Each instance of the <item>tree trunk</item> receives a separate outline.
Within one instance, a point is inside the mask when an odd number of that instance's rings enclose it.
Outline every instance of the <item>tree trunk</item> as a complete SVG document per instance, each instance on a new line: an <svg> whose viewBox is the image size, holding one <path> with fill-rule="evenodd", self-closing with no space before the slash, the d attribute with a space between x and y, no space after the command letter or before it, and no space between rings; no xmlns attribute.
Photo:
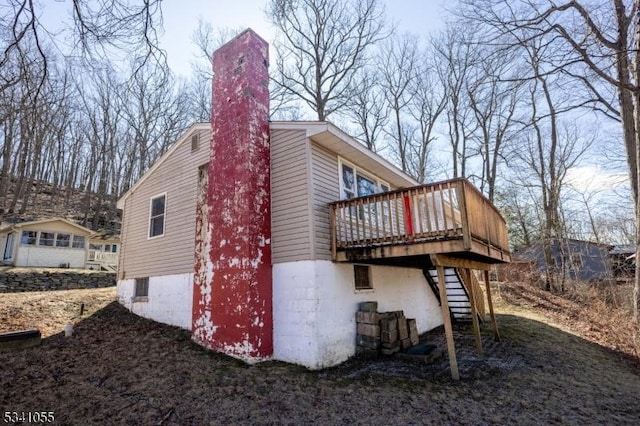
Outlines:
<svg viewBox="0 0 640 426"><path fill-rule="evenodd" d="M633 293L633 318L636 324L640 323L640 211L640 199L638 195L638 182L640 182L640 171L638 167L640 163L640 143L638 140L639 136L636 130L640 127L640 89L637 87L640 82L640 36L640 8L640 1L636 1L636 33L634 36L635 55L634 70L635 89L632 97L628 90L621 88L620 93L623 122L625 146L627 150L627 157L629 160L630 174L635 204L636 224L636 257L635 261L636 265ZM629 122L625 122L629 115L635 120ZM623 97L626 100L627 104L622 104ZM635 110L633 102L628 102L627 98L635 102ZM623 56L627 58L626 52ZM618 67L622 66L618 63Z"/></svg>

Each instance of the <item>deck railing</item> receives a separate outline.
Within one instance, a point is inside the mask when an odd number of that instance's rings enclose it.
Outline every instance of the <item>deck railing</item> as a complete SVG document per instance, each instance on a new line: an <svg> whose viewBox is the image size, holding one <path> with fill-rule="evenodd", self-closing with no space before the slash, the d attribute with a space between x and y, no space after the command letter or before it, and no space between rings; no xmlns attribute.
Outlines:
<svg viewBox="0 0 640 426"><path fill-rule="evenodd" d="M89 262L98 263L106 265L118 266L118 253L109 252L105 252L98 250L89 249L87 255L87 261Z"/></svg>
<svg viewBox="0 0 640 426"><path fill-rule="evenodd" d="M495 206L464 178L450 180L330 203L330 211L332 246L334 258L337 250L360 247L414 243L432 240L458 238L463 240L465 250L469 250L473 239L508 252L508 242L505 221Z"/></svg>

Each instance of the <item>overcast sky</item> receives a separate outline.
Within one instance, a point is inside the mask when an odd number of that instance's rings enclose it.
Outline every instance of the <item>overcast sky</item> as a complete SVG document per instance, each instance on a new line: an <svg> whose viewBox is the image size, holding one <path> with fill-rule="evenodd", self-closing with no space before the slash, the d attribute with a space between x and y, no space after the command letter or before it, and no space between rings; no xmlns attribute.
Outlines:
<svg viewBox="0 0 640 426"><path fill-rule="evenodd" d="M167 51L169 64L173 71L180 74L187 75L191 72L190 63L194 56L195 48L191 40L193 30L197 27L199 18L210 23L216 28L229 28L233 29L250 27L262 37L269 42L273 40L275 30L265 19L266 0L165 0L163 4L165 34L162 38L162 46ZM447 2L443 0L382 0L386 8L387 16L395 22L401 32L410 32L425 36L442 25L441 6Z"/></svg>

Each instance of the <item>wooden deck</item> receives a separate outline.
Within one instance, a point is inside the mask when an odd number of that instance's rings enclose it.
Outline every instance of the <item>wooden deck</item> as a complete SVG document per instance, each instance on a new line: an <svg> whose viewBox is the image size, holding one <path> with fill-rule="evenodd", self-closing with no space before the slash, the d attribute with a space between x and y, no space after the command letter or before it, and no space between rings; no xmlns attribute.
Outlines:
<svg viewBox="0 0 640 426"><path fill-rule="evenodd" d="M505 220L495 206L464 178L445 181L330 203L331 248L333 261L402 266L421 268L437 297L441 306L452 378L457 381L459 377L451 321L452 316L465 314L472 320L478 356L482 356L482 343L478 321L484 317L483 293L471 270L483 270L486 295L495 339L500 339L491 297L489 281L489 270L492 264L511 261Z"/></svg>
<svg viewBox="0 0 640 426"><path fill-rule="evenodd" d="M412 266L424 266L430 255L439 254L466 261L469 268L484 269L477 266L511 261L505 221L495 206L464 178L445 181L330 203L332 257L335 262L356 262Z"/></svg>

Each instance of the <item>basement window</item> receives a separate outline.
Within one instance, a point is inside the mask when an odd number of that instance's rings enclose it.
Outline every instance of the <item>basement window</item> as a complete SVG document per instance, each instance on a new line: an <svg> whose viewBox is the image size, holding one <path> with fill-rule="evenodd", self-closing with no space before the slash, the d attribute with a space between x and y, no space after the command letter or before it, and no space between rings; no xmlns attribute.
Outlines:
<svg viewBox="0 0 640 426"><path fill-rule="evenodd" d="M369 290L373 289L371 278L371 270L370 266L364 265L354 265L354 274L355 290Z"/></svg>
<svg viewBox="0 0 640 426"><path fill-rule="evenodd" d="M144 277L135 279L134 300L142 301L147 300L148 296L149 286L149 277Z"/></svg>

